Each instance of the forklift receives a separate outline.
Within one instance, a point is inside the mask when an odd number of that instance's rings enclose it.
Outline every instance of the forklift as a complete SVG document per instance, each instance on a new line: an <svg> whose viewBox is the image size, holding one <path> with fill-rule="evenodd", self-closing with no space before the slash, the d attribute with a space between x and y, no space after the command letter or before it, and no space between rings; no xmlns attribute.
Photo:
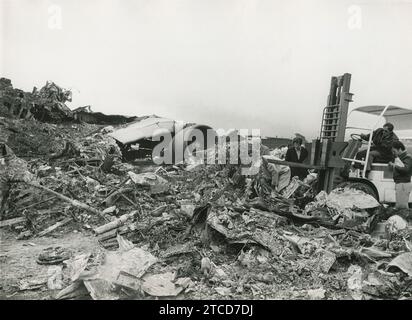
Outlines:
<svg viewBox="0 0 412 320"><path fill-rule="evenodd" d="M331 84L326 106L323 111L320 134L319 138L312 141L311 152L309 163L296 163L279 160L265 159L270 163L310 169L318 172L317 192L323 190L329 193L336 188L348 187L364 191L383 203L395 203L395 184L392 178L392 173L389 169L387 163L372 163L372 169L367 175L366 166L372 144L372 132L378 128L380 120L384 119L393 123L396 130L412 130L412 110L393 106L365 106L356 108L348 114L349 104L352 100L353 94L349 92L351 78L351 74L345 73L344 75L331 78ZM347 126L348 115L357 112L361 112L376 116L377 120L373 126L368 128L351 127ZM349 141L345 141L346 129L356 129L370 134L370 138L366 145L366 159L356 160L356 155L364 144L357 133L351 134ZM404 137L405 141L412 142L412 138ZM412 203L412 194L408 202ZM357 164L357 169L353 168Z"/></svg>

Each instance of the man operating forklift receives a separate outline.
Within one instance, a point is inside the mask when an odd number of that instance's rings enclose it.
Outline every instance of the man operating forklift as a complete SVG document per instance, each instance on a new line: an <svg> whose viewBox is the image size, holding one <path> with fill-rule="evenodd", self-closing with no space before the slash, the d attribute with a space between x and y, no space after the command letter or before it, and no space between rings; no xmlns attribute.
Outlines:
<svg viewBox="0 0 412 320"><path fill-rule="evenodd" d="M366 174L371 170L371 164L375 162L384 163L388 163L393 160L392 147L393 142L399 141L397 135L393 132L394 128L393 124L389 123L385 123L382 127L375 130L372 134L372 145L370 149L369 155L366 168ZM365 160L367 152L367 148L357 153L356 158L359 160ZM369 141L370 137L370 134L361 134L360 137L362 140Z"/></svg>

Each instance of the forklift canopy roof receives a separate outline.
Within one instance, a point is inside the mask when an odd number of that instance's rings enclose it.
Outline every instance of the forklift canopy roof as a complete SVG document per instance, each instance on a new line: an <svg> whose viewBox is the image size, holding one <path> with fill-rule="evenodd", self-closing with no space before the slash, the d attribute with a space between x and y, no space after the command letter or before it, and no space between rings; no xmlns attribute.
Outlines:
<svg viewBox="0 0 412 320"><path fill-rule="evenodd" d="M393 124L396 130L412 130L412 110L395 106L389 105L384 114L382 115L386 122L389 122ZM352 111L356 111L378 116L380 116L386 107L381 105L372 105L370 106L364 106L353 109Z"/></svg>

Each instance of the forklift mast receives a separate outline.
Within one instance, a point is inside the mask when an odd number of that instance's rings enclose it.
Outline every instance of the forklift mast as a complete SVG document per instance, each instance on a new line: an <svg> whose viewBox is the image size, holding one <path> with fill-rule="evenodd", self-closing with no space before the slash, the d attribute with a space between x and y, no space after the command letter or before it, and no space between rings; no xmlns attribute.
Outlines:
<svg viewBox="0 0 412 320"><path fill-rule="evenodd" d="M320 138L314 140L312 145L311 164L323 167L319 175L319 188L329 193L334 188L339 181L340 171L346 164L342 159L342 154L347 145L345 141L345 137L349 105L352 100L353 94L349 92L351 79L351 74L345 73L344 75L331 78L331 84L326 106L323 111L320 134Z"/></svg>
<svg viewBox="0 0 412 320"><path fill-rule="evenodd" d="M349 93L351 77L351 74L346 73L342 76L336 77L332 77L330 90L327 101L327 104L323 111L323 115L320 136L320 140L330 140L333 142L343 142L345 138L345 134L347 121L349 102L352 102L352 98L353 94Z"/></svg>

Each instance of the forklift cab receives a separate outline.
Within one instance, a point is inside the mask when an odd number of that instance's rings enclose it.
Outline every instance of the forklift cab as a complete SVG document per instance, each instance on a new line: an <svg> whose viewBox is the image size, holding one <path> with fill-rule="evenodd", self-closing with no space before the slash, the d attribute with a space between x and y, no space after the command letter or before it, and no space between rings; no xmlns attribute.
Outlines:
<svg viewBox="0 0 412 320"><path fill-rule="evenodd" d="M405 145L410 154L412 151L412 110L390 105L385 106L377 105L364 106L353 109L348 116L348 121L352 114L361 113L375 116L373 127L362 127L346 126L347 132L357 130L357 133L350 134L351 139L347 148L350 152L346 152L346 156L342 156L342 160L350 162L352 165L356 164L360 165L361 169L351 170L349 174L349 181L362 182L369 185L373 189L380 202L388 203L392 203L396 202L395 197L395 184L392 176L392 172L389 168L387 163L373 163L370 171L366 177L366 166L372 144L372 132L387 122L394 124L394 130L399 138ZM367 150L365 159L361 160L355 159L355 154L362 148ZM369 141L359 142L359 133L370 134ZM412 203L412 193L408 202ZM409 131L409 133L401 133Z"/></svg>

